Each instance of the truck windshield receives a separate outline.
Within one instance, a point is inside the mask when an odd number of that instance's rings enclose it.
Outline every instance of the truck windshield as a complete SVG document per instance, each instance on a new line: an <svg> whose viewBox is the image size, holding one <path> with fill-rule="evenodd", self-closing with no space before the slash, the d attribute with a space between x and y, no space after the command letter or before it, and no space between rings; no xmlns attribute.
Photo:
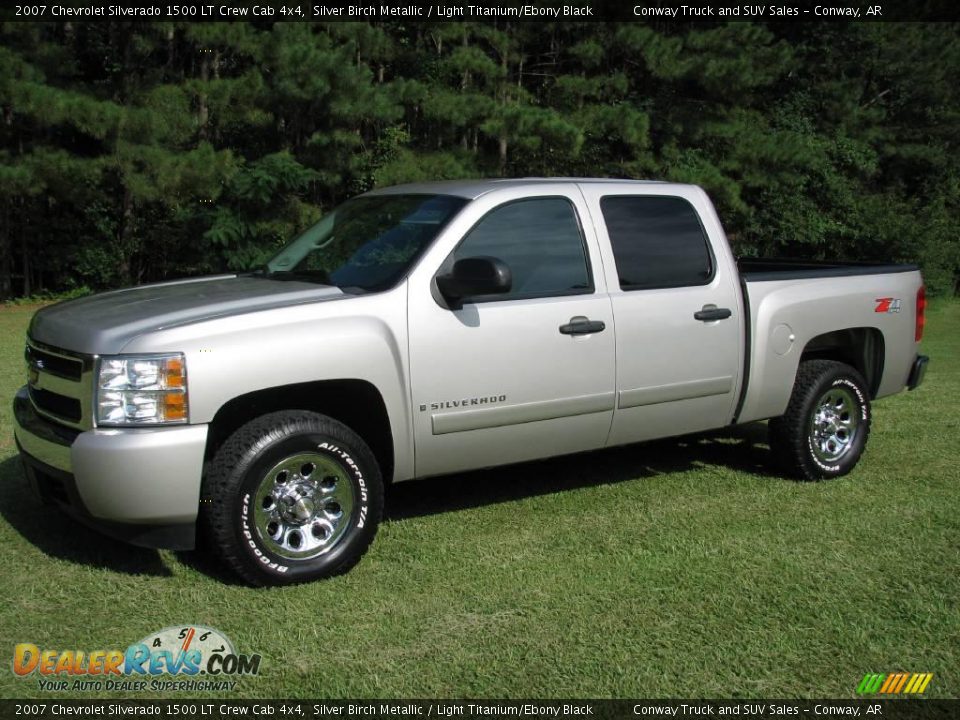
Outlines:
<svg viewBox="0 0 960 720"><path fill-rule="evenodd" d="M307 280L359 291L374 291L386 289L396 284L444 227L467 202L465 198L443 195L411 194L388 194L354 198L338 207L283 248L263 269L263 275L273 279Z"/></svg>

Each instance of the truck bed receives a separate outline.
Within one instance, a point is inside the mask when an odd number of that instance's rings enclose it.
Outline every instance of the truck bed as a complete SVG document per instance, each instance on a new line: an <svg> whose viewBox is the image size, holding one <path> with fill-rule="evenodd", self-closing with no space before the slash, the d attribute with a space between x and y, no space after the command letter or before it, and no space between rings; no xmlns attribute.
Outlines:
<svg viewBox="0 0 960 720"><path fill-rule="evenodd" d="M735 415L739 423L779 416L785 409L803 353L810 347L853 347L850 363L857 364L857 352L879 354L879 360L872 365L865 360L860 363L869 379L872 397L876 398L899 392L905 386L917 353L915 320L922 279L916 265L860 262L828 262L757 258L742 258L737 260L743 286L746 358L744 373L748 378Z"/></svg>

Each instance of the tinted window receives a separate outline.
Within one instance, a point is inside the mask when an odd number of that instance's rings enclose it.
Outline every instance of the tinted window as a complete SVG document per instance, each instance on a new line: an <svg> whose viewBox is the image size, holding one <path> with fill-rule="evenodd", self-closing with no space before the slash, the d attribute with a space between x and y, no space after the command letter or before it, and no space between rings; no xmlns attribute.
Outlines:
<svg viewBox="0 0 960 720"><path fill-rule="evenodd" d="M712 276L712 261L707 240L694 208L685 200L674 197L638 196L603 197L601 208L613 249L621 288L625 290L662 287L673 287L706 284Z"/></svg>
<svg viewBox="0 0 960 720"><path fill-rule="evenodd" d="M592 288L580 227L572 204L564 198L538 198L509 203L493 210L483 217L469 232L454 253L454 260L478 256L492 256L505 262L512 272L512 290L506 294L491 296L491 300L591 292Z"/></svg>

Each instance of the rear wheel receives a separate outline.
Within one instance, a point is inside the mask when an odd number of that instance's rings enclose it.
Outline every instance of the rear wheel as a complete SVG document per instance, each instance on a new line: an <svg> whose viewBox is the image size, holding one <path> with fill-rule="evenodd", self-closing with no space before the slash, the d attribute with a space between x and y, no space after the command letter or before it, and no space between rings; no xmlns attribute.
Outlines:
<svg viewBox="0 0 960 720"><path fill-rule="evenodd" d="M274 585L308 581L344 572L357 563L372 541L382 513L383 491L379 469L369 448L357 434L334 419L307 411L286 411L266 414L239 428L216 453L204 483L201 519L214 550L232 570L253 585Z"/></svg>
<svg viewBox="0 0 960 720"><path fill-rule="evenodd" d="M787 409L783 416L769 421L769 441L774 458L787 474L801 479L812 480L841 476L851 471L862 454L870 431L871 411L866 382L853 367L836 361L824 360L809 360L801 363Z"/></svg>

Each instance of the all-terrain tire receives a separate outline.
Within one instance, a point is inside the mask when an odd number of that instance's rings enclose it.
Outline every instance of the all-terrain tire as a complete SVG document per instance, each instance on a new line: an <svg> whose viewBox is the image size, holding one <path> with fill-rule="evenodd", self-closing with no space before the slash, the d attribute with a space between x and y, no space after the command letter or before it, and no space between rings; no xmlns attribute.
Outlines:
<svg viewBox="0 0 960 720"><path fill-rule="evenodd" d="M841 476L850 472L861 457L869 435L872 414L867 384L859 372L847 364L830 360L808 360L800 364L790 400L783 416L769 420L769 444L775 461L785 474L803 480L817 480Z"/></svg>
<svg viewBox="0 0 960 720"><path fill-rule="evenodd" d="M312 412L296 410L268 413L240 427L221 446L210 463L202 485L200 517L202 533L219 559L249 584L257 586L305 582L346 572L358 562L373 540L382 514L384 493L380 469L369 447L354 431L334 419Z"/></svg>

